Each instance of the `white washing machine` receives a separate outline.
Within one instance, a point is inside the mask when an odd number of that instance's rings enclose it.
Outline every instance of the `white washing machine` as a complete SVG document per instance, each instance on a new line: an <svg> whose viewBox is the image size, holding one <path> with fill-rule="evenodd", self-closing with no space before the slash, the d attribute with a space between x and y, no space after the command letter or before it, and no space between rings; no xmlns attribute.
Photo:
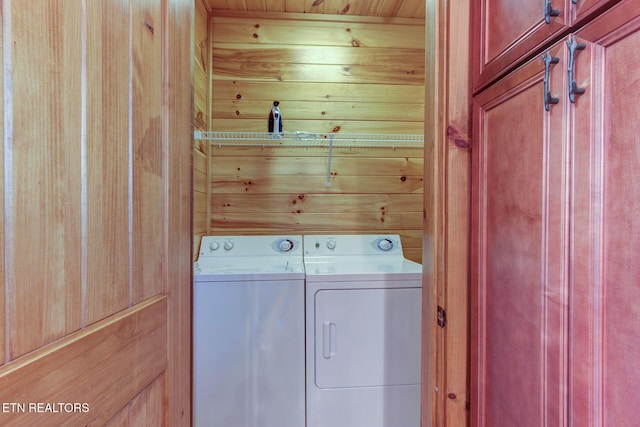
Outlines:
<svg viewBox="0 0 640 427"><path fill-rule="evenodd" d="M306 274L306 367L307 427L420 427L421 306L421 265L404 258L399 235L340 235L328 236L304 236L304 259Z"/></svg>
<svg viewBox="0 0 640 427"><path fill-rule="evenodd" d="M194 266L194 315L193 398L194 426L199 427L302 427L305 422L305 389L304 268L301 236L251 236L219 237L207 236L202 239L199 257Z"/></svg>

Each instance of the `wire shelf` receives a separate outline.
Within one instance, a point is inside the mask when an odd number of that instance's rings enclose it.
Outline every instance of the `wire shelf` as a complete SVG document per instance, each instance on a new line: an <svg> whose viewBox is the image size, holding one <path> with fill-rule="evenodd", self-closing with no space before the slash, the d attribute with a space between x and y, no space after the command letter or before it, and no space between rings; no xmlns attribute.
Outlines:
<svg viewBox="0 0 640 427"><path fill-rule="evenodd" d="M317 133L304 131L284 132L280 135L276 135L266 132L235 132L195 131L193 136L197 140L209 140L212 147L235 146L278 147L327 147L331 146L336 147L361 148L424 148L424 135L420 134L355 134L333 133Z"/></svg>

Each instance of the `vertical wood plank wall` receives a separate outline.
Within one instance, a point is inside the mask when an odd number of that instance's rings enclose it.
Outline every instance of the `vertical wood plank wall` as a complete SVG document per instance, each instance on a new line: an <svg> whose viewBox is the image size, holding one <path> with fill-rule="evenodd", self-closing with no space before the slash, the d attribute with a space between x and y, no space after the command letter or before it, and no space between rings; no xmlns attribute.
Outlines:
<svg viewBox="0 0 640 427"><path fill-rule="evenodd" d="M3 148L0 152L0 184L3 190L0 194L0 229L6 234L5 219L5 166L4 153L6 149L5 137L4 120L5 114L4 110L5 98L4 94L5 80L4 76L5 72L4 61L4 30L5 26L4 21L4 4L0 9L0 21L3 25L0 29L0 57L3 61L3 78L0 87L0 116L2 119L0 122L0 138L2 138L2 144ZM7 360L7 353L5 337L6 326L5 321L6 276L5 263L5 244L6 236L3 236L0 240L0 279L3 283L0 287L0 347L4 350L0 354L0 366L4 364Z"/></svg>
<svg viewBox="0 0 640 427"><path fill-rule="evenodd" d="M210 63L209 12L205 0L195 0L194 41L193 114L192 123L195 130L208 130L209 114L209 86ZM205 141L194 140L193 155L193 230L194 236L193 247L193 255L197 257L201 237L207 234L209 205L208 188L208 163L207 159L208 147Z"/></svg>
<svg viewBox="0 0 640 427"><path fill-rule="evenodd" d="M351 16L286 13L244 13L214 10L211 21L212 57L210 131L267 131L267 117L273 101L279 100L285 131L294 131L384 134L422 134L424 130L424 20L367 18ZM211 205L210 234L400 233L408 257L421 262L422 231L423 148L334 149L330 177L330 186L326 186L328 161L326 148L269 148L217 147L210 146Z"/></svg>
<svg viewBox="0 0 640 427"><path fill-rule="evenodd" d="M0 9L0 55L3 65L0 133L3 147L0 151L0 230L0 349L0 403L87 403L87 411L34 412L0 410L0 425L103 425L116 415L115 425L190 425L190 417L191 197L191 43L194 7L190 0L91 1L3 0Z"/></svg>

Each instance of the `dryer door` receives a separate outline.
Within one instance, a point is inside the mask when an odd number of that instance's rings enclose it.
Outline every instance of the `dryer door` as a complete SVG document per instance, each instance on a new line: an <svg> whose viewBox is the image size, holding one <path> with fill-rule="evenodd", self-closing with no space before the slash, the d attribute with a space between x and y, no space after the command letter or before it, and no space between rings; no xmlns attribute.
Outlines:
<svg viewBox="0 0 640 427"><path fill-rule="evenodd" d="M317 387L323 389L420 384L421 321L421 288L395 288L393 289L355 289L319 290L315 296L315 382Z"/></svg>

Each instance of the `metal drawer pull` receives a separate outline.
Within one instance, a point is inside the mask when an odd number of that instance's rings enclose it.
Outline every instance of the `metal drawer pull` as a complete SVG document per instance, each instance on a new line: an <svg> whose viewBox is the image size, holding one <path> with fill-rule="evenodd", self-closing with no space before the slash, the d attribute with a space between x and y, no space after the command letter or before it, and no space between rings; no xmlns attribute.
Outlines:
<svg viewBox="0 0 640 427"><path fill-rule="evenodd" d="M553 16L559 16L561 11L557 9L553 9L551 4L551 0L545 0L545 22L546 24L550 24L552 15Z"/></svg>
<svg viewBox="0 0 640 427"><path fill-rule="evenodd" d="M578 87L576 82L574 73L575 59L575 54L576 50L583 50L586 48L586 44L582 43L577 43L575 34L571 37L571 41L566 42L570 54L568 68L568 85L569 99L571 103L575 103L575 95L585 94L585 88Z"/></svg>
<svg viewBox="0 0 640 427"><path fill-rule="evenodd" d="M550 111L550 104L556 104L559 102L559 98L555 98L551 96L549 85L550 86L549 80L550 78L550 64L557 64L560 58L551 56L550 52L548 50L542 57L545 64L544 87L544 106L546 111Z"/></svg>

